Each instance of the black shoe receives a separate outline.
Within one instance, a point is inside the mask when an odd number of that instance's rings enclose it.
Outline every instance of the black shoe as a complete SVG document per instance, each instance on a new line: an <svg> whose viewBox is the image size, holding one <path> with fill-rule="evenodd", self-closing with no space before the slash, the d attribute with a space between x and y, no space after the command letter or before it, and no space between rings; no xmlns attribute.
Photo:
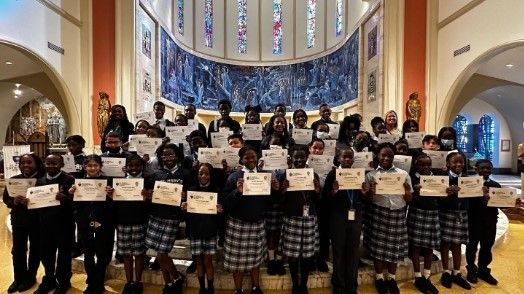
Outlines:
<svg viewBox="0 0 524 294"><path fill-rule="evenodd" d="M386 282L386 285L388 290L390 294L399 294L400 292L400 291L397 284L396 280L392 279L388 279Z"/></svg>
<svg viewBox="0 0 524 294"><path fill-rule="evenodd" d="M428 291L427 293L434 294L438 294L439 292L439 291L434 285L431 281L430 278L424 278L426 281L426 287Z"/></svg>
<svg viewBox="0 0 524 294"><path fill-rule="evenodd" d="M134 292L134 283L132 282L127 282L124 286L122 293L123 294L133 294Z"/></svg>
<svg viewBox="0 0 524 294"><path fill-rule="evenodd" d="M173 282L173 288L174 292L172 293L181 294L182 292L184 280L183 276L179 275L177 279Z"/></svg>
<svg viewBox="0 0 524 294"><path fill-rule="evenodd" d="M286 272L283 261L281 260L276 260L275 265L275 270L276 274L280 276L285 275L286 275Z"/></svg>
<svg viewBox="0 0 524 294"><path fill-rule="evenodd" d="M267 274L272 276L277 274L276 267L276 260L268 260L267 265Z"/></svg>
<svg viewBox="0 0 524 294"><path fill-rule="evenodd" d="M308 290L307 285L301 285L299 288L299 293L302 294L308 294Z"/></svg>
<svg viewBox="0 0 524 294"><path fill-rule="evenodd" d="M491 285L497 285L498 283L498 281L491 275L489 271L479 271L478 274L478 278L482 280Z"/></svg>
<svg viewBox="0 0 524 294"><path fill-rule="evenodd" d="M28 290L32 288L36 283L36 278L32 278L25 280L21 282L18 286L18 292L23 292Z"/></svg>
<svg viewBox="0 0 524 294"><path fill-rule="evenodd" d="M206 288L199 288L199 294L207 294L207 292Z"/></svg>
<svg viewBox="0 0 524 294"><path fill-rule="evenodd" d="M414 283L414 285L418 291L422 292L420 293L428 294L430 293L427 286L427 282L425 278L423 277L416 277Z"/></svg>
<svg viewBox="0 0 524 294"><path fill-rule="evenodd" d="M186 270L186 273L190 274L195 273L196 269L196 263L194 260L188 267Z"/></svg>
<svg viewBox="0 0 524 294"><path fill-rule="evenodd" d="M447 288L451 288L452 286L452 277L450 273L444 272L441 277L440 279L441 285Z"/></svg>
<svg viewBox="0 0 524 294"><path fill-rule="evenodd" d="M54 294L67 294L69 289L71 288L71 284L64 284L62 285L58 284L53 293Z"/></svg>
<svg viewBox="0 0 524 294"><path fill-rule="evenodd" d="M250 292L250 294L263 294L262 289L261 291L260 287L253 287Z"/></svg>
<svg viewBox="0 0 524 294"><path fill-rule="evenodd" d="M471 290L472 287L471 286L462 276L460 273L452 275L452 282L467 290Z"/></svg>
<svg viewBox="0 0 524 294"><path fill-rule="evenodd" d="M213 285L213 287L209 287L209 285L206 291L207 294L215 294L215 289Z"/></svg>
<svg viewBox="0 0 524 294"><path fill-rule="evenodd" d="M474 284L478 283L478 279L477 272L473 271L468 271L467 276L467 281L469 281L469 282Z"/></svg>
<svg viewBox="0 0 524 294"><path fill-rule="evenodd" d="M7 293L13 293L17 292L19 287L19 284L15 279L9 287L8 286Z"/></svg>
<svg viewBox="0 0 524 294"><path fill-rule="evenodd" d="M317 270L320 272L328 272L329 270L328 266L326 262L327 261L322 260L318 260L320 261L317 261Z"/></svg>
<svg viewBox="0 0 524 294"><path fill-rule="evenodd" d="M169 284L167 284L163 287L162 294L170 294L174 293L173 286L173 284L171 283Z"/></svg>
<svg viewBox="0 0 524 294"><path fill-rule="evenodd" d="M292 292L290 293L295 294L300 294L300 287L298 286L292 286Z"/></svg>
<svg viewBox="0 0 524 294"><path fill-rule="evenodd" d="M439 261L439 257L433 253L432 256L432 261Z"/></svg>
<svg viewBox="0 0 524 294"><path fill-rule="evenodd" d="M52 290L56 288L56 282L53 280L46 280L44 276L42 283L38 286L37 290L32 294L46 294Z"/></svg>
<svg viewBox="0 0 524 294"><path fill-rule="evenodd" d="M234 292L234 294L243 294L243 292L244 294L243 289L236 289Z"/></svg>
<svg viewBox="0 0 524 294"><path fill-rule="evenodd" d="M375 282L375 287L378 293L381 294L387 294L388 292L388 290L386 282L382 279L376 279Z"/></svg>
<svg viewBox="0 0 524 294"><path fill-rule="evenodd" d="M136 294L142 294L143 292L143 283L141 282L135 282L134 285L133 293Z"/></svg>
<svg viewBox="0 0 524 294"><path fill-rule="evenodd" d="M115 264L120 264L124 262L124 259L122 255L120 254L115 254Z"/></svg>
<svg viewBox="0 0 524 294"><path fill-rule="evenodd" d="M153 270L157 271L160 270L160 264L157 258L155 258L155 259L149 266L150 269Z"/></svg>

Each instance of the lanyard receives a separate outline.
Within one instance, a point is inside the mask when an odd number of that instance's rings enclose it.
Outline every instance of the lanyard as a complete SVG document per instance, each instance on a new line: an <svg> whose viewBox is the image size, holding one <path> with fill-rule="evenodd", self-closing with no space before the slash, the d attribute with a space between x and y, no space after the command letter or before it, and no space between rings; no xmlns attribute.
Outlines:
<svg viewBox="0 0 524 294"><path fill-rule="evenodd" d="M354 194L353 195L354 191L352 190L346 190L346 195L347 193L348 200L350 204L350 209L352 209L353 208Z"/></svg>

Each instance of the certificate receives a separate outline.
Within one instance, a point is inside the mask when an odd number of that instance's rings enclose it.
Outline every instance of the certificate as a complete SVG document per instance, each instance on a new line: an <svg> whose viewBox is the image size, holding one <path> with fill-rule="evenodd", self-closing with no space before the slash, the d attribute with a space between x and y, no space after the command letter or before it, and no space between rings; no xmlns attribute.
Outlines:
<svg viewBox="0 0 524 294"><path fill-rule="evenodd" d="M362 189L362 185L365 181L365 168L340 168L336 170L336 179L338 183L340 191L341 190L359 189L358 190Z"/></svg>
<svg viewBox="0 0 524 294"><path fill-rule="evenodd" d="M243 124L242 127L242 136L244 141L252 140L255 141L262 140L262 134L263 126L260 124Z"/></svg>
<svg viewBox="0 0 524 294"><path fill-rule="evenodd" d="M194 130L198 130L199 128L199 124L197 120L193 119L188 119L188 125L187 125L192 131Z"/></svg>
<svg viewBox="0 0 524 294"><path fill-rule="evenodd" d="M515 207L516 205L517 193L516 189L512 188L493 188L489 187L489 200L487 206L490 207Z"/></svg>
<svg viewBox="0 0 524 294"><path fill-rule="evenodd" d="M482 190L484 181L482 176L473 176L471 177L459 177L458 181L458 185L460 188L458 195L459 198L476 197L483 197L483 192Z"/></svg>
<svg viewBox="0 0 524 294"><path fill-rule="evenodd" d="M239 148L229 147L224 147L226 148L222 148L222 153L221 160L225 159L227 163L228 167L234 168L240 165L239 161L239 157L238 153L240 149Z"/></svg>
<svg viewBox="0 0 524 294"><path fill-rule="evenodd" d="M336 124L328 124L329 130L329 135L331 139L338 139L339 135L339 133L340 125Z"/></svg>
<svg viewBox="0 0 524 294"><path fill-rule="evenodd" d="M203 192L191 191L187 191L187 213L204 214L217 214L217 200L218 196L217 193Z"/></svg>
<svg viewBox="0 0 524 294"><path fill-rule="evenodd" d="M379 144L384 143L389 143L394 144L400 139L400 135L396 134L379 134L378 138L378 142Z"/></svg>
<svg viewBox="0 0 524 294"><path fill-rule="evenodd" d="M243 195L271 195L271 173L244 173L243 178Z"/></svg>
<svg viewBox="0 0 524 294"><path fill-rule="evenodd" d="M292 131L292 137L297 145L307 145L311 142L312 138L313 130L311 129L303 129L293 128Z"/></svg>
<svg viewBox="0 0 524 294"><path fill-rule="evenodd" d="M373 170L373 167L369 164L374 161L373 160L373 156L372 152L355 152L354 155L354 162L352 166L354 168L365 168L367 172L368 171Z"/></svg>
<svg viewBox="0 0 524 294"><path fill-rule="evenodd" d="M287 191L310 191L315 189L314 184L314 173L313 169L309 168L304 168L300 169L286 169L286 178L289 182L289 186Z"/></svg>
<svg viewBox="0 0 524 294"><path fill-rule="evenodd" d="M411 149L423 148L422 147L422 141L425 135L424 132L410 132L404 134L406 139L408 143L408 147Z"/></svg>
<svg viewBox="0 0 524 294"><path fill-rule="evenodd" d="M56 200L57 193L59 192L59 188L58 184L50 184L52 185L47 185L34 187L30 187L27 189L26 196L29 200L27 208L30 209L35 209L56 206L60 206L60 201Z"/></svg>
<svg viewBox="0 0 524 294"><path fill-rule="evenodd" d="M227 139L230 134L230 132L211 132L210 135L211 135L211 139L212 147L216 148L220 148L227 147L228 145L228 141Z"/></svg>
<svg viewBox="0 0 524 294"><path fill-rule="evenodd" d="M106 201L106 194L107 180L103 179L75 179L75 185L76 189L74 195L74 201Z"/></svg>
<svg viewBox="0 0 524 294"><path fill-rule="evenodd" d="M191 131L193 131L192 126L170 126L165 128L166 136L170 138L170 142L177 144L182 144L187 143L186 137L190 134Z"/></svg>
<svg viewBox="0 0 524 294"><path fill-rule="evenodd" d="M323 140L324 144L324 150L323 155L326 155L335 156L336 152L336 144L337 140Z"/></svg>
<svg viewBox="0 0 524 294"><path fill-rule="evenodd" d="M125 177L125 173L121 170L126 164L126 158L108 157L101 157L102 161L103 164L101 169L104 174L108 177Z"/></svg>
<svg viewBox="0 0 524 294"><path fill-rule="evenodd" d="M448 152L446 151L423 150L423 153L427 154L431 159L432 161L432 165L431 167L435 169L445 169L446 167L446 159Z"/></svg>
<svg viewBox="0 0 524 294"><path fill-rule="evenodd" d="M64 166L62 168L63 171L67 173L70 173L77 172L76 165L74 159L74 155L70 154L62 155L62 157L64 162Z"/></svg>
<svg viewBox="0 0 524 294"><path fill-rule="evenodd" d="M156 153L157 148L162 144L162 138L134 137L129 139L129 146L134 148L139 156L144 156L146 153L150 156L154 156Z"/></svg>
<svg viewBox="0 0 524 294"><path fill-rule="evenodd" d="M287 169L288 167L287 158L288 154L288 150L286 149L274 149L272 150L262 150L262 158L261 158L264 162L263 170L270 170Z"/></svg>
<svg viewBox="0 0 524 294"><path fill-rule="evenodd" d="M406 174L394 173L377 173L374 178L376 183L377 183L376 188L376 194L387 195L405 195L405 190L404 185L406 178Z"/></svg>
<svg viewBox="0 0 524 294"><path fill-rule="evenodd" d="M207 163L211 164L214 168L217 168L222 169L223 167L221 160L222 162L222 148L199 148L198 151L198 161L202 163Z"/></svg>
<svg viewBox="0 0 524 294"><path fill-rule="evenodd" d="M411 168L412 158L411 156L401 155L394 155L393 164L394 166L399 168L409 173Z"/></svg>
<svg viewBox="0 0 524 294"><path fill-rule="evenodd" d="M334 157L329 155L309 155L308 160L308 167L313 169L316 174L321 175L326 175L332 170L333 166L333 161Z"/></svg>
<svg viewBox="0 0 524 294"><path fill-rule="evenodd" d="M12 197L21 196L26 197L28 188L33 187L34 187L36 183L36 179L34 178L27 179L17 178L10 178L5 180L6 184L6 186L9 196Z"/></svg>
<svg viewBox="0 0 524 294"><path fill-rule="evenodd" d="M136 147L136 143L133 144L131 143L138 140L138 138L147 138L147 135L145 134L135 134L133 135L129 135L128 142L129 142L128 151L131 152L137 152Z"/></svg>
<svg viewBox="0 0 524 294"><path fill-rule="evenodd" d="M164 182L160 181L155 181L154 188L152 198L152 203L168 205L173 206L180 206L181 202L183 187L181 184Z"/></svg>
<svg viewBox="0 0 524 294"><path fill-rule="evenodd" d="M449 176L426 176L420 175L420 196L446 197L448 195L446 191L449 186Z"/></svg>
<svg viewBox="0 0 524 294"><path fill-rule="evenodd" d="M113 182L114 193L113 194L113 201L143 201L142 192L144 184L144 178L135 178L133 179L114 179Z"/></svg>
<svg viewBox="0 0 524 294"><path fill-rule="evenodd" d="M156 123L156 119L155 115L153 111L149 111L151 112L144 112L135 114L134 119L135 117L135 123L139 121L140 120L145 120L150 124L152 125Z"/></svg>

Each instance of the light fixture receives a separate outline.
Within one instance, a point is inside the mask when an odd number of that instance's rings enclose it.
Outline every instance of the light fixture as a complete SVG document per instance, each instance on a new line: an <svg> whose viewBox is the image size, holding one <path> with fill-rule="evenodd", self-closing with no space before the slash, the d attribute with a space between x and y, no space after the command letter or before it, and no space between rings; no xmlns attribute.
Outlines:
<svg viewBox="0 0 524 294"><path fill-rule="evenodd" d="M15 95L14 98L17 99L20 97L17 95Z"/></svg>
<svg viewBox="0 0 524 294"><path fill-rule="evenodd" d="M15 85L17 88L18 89L21 85L22 84L16 83Z"/></svg>
<svg viewBox="0 0 524 294"><path fill-rule="evenodd" d="M14 64L10 61L6 61L5 64L7 65L11 65Z"/></svg>
<svg viewBox="0 0 524 294"><path fill-rule="evenodd" d="M18 89L17 89L12 92L16 95L21 95L22 93L22 91Z"/></svg>
<svg viewBox="0 0 524 294"><path fill-rule="evenodd" d="M505 66L509 69L513 68L514 65L510 63L506 64Z"/></svg>

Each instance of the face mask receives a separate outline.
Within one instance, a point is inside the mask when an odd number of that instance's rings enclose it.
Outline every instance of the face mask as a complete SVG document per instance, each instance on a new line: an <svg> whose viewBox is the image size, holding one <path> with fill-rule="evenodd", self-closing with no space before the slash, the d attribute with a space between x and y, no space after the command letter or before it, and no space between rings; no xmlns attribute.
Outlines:
<svg viewBox="0 0 524 294"><path fill-rule="evenodd" d="M442 139L441 142L444 147L448 148L452 148L454 144L454 140L452 140Z"/></svg>
<svg viewBox="0 0 524 294"><path fill-rule="evenodd" d="M362 148L366 147L367 144L368 143L362 140L357 140L355 141L354 142L354 147L357 149L364 149Z"/></svg>
<svg viewBox="0 0 524 294"><path fill-rule="evenodd" d="M316 134L317 138L324 140L329 139L329 134L325 132L317 132Z"/></svg>
<svg viewBox="0 0 524 294"><path fill-rule="evenodd" d="M219 132L229 132L230 131L229 127L219 127Z"/></svg>
<svg viewBox="0 0 524 294"><path fill-rule="evenodd" d="M118 148L107 148L107 151L110 153L114 154L119 153L120 149L120 147Z"/></svg>

